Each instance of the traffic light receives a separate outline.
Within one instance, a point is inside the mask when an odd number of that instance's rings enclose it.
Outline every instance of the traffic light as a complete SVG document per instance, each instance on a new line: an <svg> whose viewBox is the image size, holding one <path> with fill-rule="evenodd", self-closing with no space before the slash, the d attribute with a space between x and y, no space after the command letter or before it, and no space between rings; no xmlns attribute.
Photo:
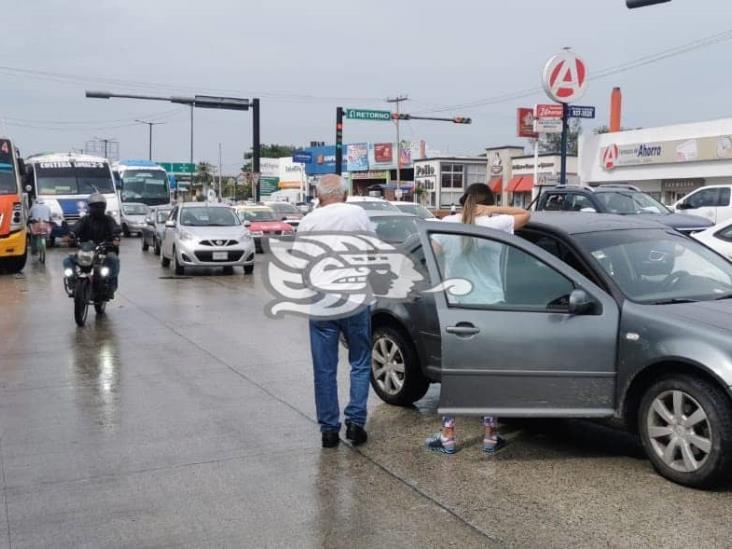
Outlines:
<svg viewBox="0 0 732 549"><path fill-rule="evenodd" d="M629 9L633 9L653 5L668 2L672 0L626 0L626 4Z"/></svg>
<svg viewBox="0 0 732 549"><path fill-rule="evenodd" d="M410 114L398 113L392 113L391 118L392 116L392 120L408 120L412 119Z"/></svg>
<svg viewBox="0 0 732 549"><path fill-rule="evenodd" d="M453 117L452 121L457 124L471 124L472 120L470 118L464 117Z"/></svg>

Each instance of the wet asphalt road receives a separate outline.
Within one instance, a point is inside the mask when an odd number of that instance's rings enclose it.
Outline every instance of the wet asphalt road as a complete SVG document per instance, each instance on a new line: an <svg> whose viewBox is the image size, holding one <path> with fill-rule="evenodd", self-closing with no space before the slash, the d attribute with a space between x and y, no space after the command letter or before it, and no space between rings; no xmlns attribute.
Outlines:
<svg viewBox="0 0 732 549"><path fill-rule="evenodd" d="M322 450L314 415L307 329L302 319L269 320L262 312L268 297L255 269L255 277L204 272L180 279L170 278L152 254L142 254L137 239L127 239L123 246L121 289L106 315L77 330L72 317L72 304L62 291L60 262L65 250L51 250L47 267L30 262L23 278L0 276L0 459L3 503L0 507L0 547L164 547L168 546L297 547L727 547L732 545L732 492L728 489L710 494L673 485L655 474L632 437L583 422L511 422L503 427L511 444L495 458L480 453L480 428L476 419L461 420L462 450L454 456L427 454L422 448L423 437L437 430L437 386L413 409L394 408L371 396L370 442L357 451L343 444L337 450ZM347 394L347 368L341 363L341 398Z"/></svg>

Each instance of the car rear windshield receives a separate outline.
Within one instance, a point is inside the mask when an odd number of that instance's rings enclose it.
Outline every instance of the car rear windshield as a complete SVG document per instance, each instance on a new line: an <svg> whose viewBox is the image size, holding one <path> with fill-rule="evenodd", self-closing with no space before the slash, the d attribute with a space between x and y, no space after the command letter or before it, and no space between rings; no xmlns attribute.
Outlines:
<svg viewBox="0 0 732 549"><path fill-rule="evenodd" d="M194 206L183 208L181 212L181 225L188 226L231 226L240 225L238 218L231 209L224 207L217 207Z"/></svg>
<svg viewBox="0 0 732 549"><path fill-rule="evenodd" d="M732 264L698 242L679 234L664 230L644 229L607 231L577 235L576 240L589 254L627 297L634 301L645 303L671 303L681 301L703 301L717 299L732 295Z"/></svg>
<svg viewBox="0 0 732 549"><path fill-rule="evenodd" d="M300 212L295 206L288 203L277 203L269 205L273 209L280 213L287 214L300 214Z"/></svg>
<svg viewBox="0 0 732 549"><path fill-rule="evenodd" d="M398 212L399 210L396 206L384 201L372 200L374 201L353 201L348 203L355 205L364 209L368 211L389 211Z"/></svg>
<svg viewBox="0 0 732 549"><path fill-rule="evenodd" d="M258 210L239 210L239 216L241 220L248 221L276 221L277 219L273 211L269 209L260 209Z"/></svg>
<svg viewBox="0 0 732 549"><path fill-rule="evenodd" d="M378 237L382 240L389 243L399 243L403 242L410 236L417 233L416 216L399 215L401 216L384 216L372 217L371 221L375 226L375 231Z"/></svg>
<svg viewBox="0 0 732 549"><path fill-rule="evenodd" d="M626 191L604 191L596 193L596 197L603 205L608 213L625 215L630 214L642 214L646 213L659 214L671 213L668 208L648 195L642 192Z"/></svg>
<svg viewBox="0 0 732 549"><path fill-rule="evenodd" d="M395 205L402 212L410 214L415 215L423 219L430 219L435 217L429 210L420 204L415 204L406 202Z"/></svg>

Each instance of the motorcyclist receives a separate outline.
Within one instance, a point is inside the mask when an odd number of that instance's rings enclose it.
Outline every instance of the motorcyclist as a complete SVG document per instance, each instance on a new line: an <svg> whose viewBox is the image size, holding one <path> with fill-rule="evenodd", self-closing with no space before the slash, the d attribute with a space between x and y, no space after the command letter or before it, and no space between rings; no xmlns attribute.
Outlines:
<svg viewBox="0 0 732 549"><path fill-rule="evenodd" d="M120 267L119 256L119 246L121 229L112 216L106 213L106 199L101 193L93 193L88 200L88 213L79 220L70 231L70 237L81 243L86 242L92 242L96 244L111 243L104 261L110 272L109 277L110 288L113 294L118 286L118 278ZM64 258L64 268L73 268L75 256L71 255Z"/></svg>

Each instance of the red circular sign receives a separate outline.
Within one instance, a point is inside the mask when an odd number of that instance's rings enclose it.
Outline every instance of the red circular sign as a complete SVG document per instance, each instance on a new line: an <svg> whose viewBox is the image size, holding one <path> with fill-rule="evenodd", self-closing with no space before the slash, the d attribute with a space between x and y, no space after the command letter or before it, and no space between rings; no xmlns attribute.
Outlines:
<svg viewBox="0 0 732 549"><path fill-rule="evenodd" d="M543 80L543 86L548 96L555 101L563 103L569 103L578 99L584 94L587 80L587 71L585 62L570 50L566 50L548 60L544 69Z"/></svg>

